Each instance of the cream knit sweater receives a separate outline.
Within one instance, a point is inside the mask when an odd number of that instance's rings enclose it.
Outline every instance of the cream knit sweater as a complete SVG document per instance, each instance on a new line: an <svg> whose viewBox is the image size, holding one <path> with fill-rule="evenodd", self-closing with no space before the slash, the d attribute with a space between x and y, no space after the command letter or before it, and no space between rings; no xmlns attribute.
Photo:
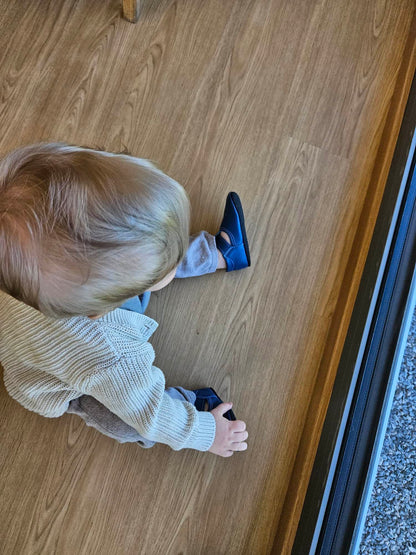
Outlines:
<svg viewBox="0 0 416 555"><path fill-rule="evenodd" d="M190 448L205 451L212 445L215 435L215 419L209 412L198 412L191 403L170 398L165 392L165 379L162 371L153 365L155 354L148 340L158 325L155 321L144 315L121 309L117 309L96 320L80 317L58 320L47 317L30 307L5 294L0 291L0 360L4 369L4 380L7 391L13 398L26 408L47 417L58 417L65 413L70 401L84 394L91 395L149 440L167 444L176 450Z"/></svg>

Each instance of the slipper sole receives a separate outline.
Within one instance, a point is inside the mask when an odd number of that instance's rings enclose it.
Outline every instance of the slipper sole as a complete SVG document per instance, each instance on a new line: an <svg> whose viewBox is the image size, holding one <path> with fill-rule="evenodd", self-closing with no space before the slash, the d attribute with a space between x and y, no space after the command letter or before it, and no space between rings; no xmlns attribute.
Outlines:
<svg viewBox="0 0 416 555"><path fill-rule="evenodd" d="M237 211L240 221L240 227L243 238L243 243L248 263L248 266L251 266L251 260L245 226L245 222L243 210L240 198L235 192L231 192L230 195L231 200L234 206Z"/></svg>

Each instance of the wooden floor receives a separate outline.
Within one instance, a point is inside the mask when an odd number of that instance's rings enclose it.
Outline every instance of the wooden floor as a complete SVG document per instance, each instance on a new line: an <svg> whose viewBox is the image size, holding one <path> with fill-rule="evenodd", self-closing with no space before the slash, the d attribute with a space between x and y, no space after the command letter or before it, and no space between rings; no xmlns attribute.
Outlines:
<svg viewBox="0 0 416 555"><path fill-rule="evenodd" d="M233 400L236 414L247 422L250 450L227 459L192 451L173 452L164 445L145 451L132 444L122 446L86 427L74 415L49 420L24 410L1 389L0 438L0 552L7 554L246 554L289 553L355 292L414 66L414 0L144 0L140 22L133 26L120 18L121 4L118 0L0 0L0 154L26 143L53 139L130 153L152 159L187 188L193 207L193 230L217 231L227 191L239 191L245 208L253 265L249 270L179 281L153 296L148 313L161 324L153 339L157 364L165 372L168 384L192 387L212 385L224 399Z"/></svg>

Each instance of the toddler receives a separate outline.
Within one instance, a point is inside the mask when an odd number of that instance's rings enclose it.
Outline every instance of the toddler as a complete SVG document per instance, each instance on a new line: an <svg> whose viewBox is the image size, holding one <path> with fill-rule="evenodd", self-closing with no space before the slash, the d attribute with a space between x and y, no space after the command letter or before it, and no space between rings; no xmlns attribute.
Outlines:
<svg viewBox="0 0 416 555"><path fill-rule="evenodd" d="M4 370L4 381L9 394L26 408L47 417L58 417L67 412L78 415L89 425L120 442L135 442L144 447L152 447L155 442L164 443L176 450L188 448L211 452L224 457L247 448L246 424L235 419L230 403L223 403L211 387L192 391L179 387L165 389L165 376L153 363L155 355L149 339L158 324L144 314L151 292L165 287L174 277L183 278L214 272L218 269L237 270L251 265L241 204L236 192L228 195L221 229L216 238L204 231L189 240L189 201L183 188L147 160L58 143L25 146L12 152L0 162L0 358Z"/></svg>

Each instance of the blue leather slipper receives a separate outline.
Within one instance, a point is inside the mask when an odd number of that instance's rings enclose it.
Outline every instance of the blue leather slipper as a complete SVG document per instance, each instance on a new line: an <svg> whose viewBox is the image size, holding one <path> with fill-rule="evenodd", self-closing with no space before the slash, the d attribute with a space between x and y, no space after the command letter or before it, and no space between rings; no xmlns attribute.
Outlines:
<svg viewBox="0 0 416 555"><path fill-rule="evenodd" d="M223 220L219 231L215 238L217 247L225 259L227 272L242 269L251 265L249 247L246 233L243 209L239 196L234 192L230 192L227 196ZM221 230L227 233L230 239L230 244L220 235Z"/></svg>
<svg viewBox="0 0 416 555"><path fill-rule="evenodd" d="M207 411L211 411L223 402L212 388L205 388L201 389L193 390L196 396L195 406L197 410L202 412ZM225 418L231 421L235 421L236 417L231 409L224 414L224 418Z"/></svg>

